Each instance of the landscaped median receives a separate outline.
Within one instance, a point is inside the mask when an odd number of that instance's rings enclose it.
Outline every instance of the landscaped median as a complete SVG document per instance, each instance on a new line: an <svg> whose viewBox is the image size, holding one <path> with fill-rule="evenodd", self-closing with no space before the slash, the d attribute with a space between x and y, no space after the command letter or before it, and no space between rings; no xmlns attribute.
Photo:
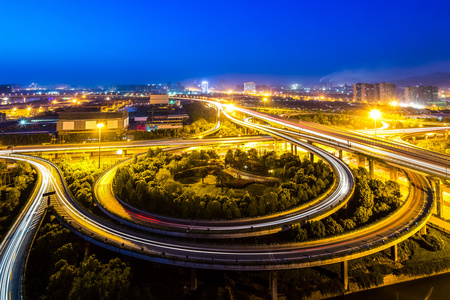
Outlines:
<svg viewBox="0 0 450 300"><path fill-rule="evenodd" d="M174 161L168 161L173 157L166 153L163 160L167 160L168 166L160 166L161 169L153 171L162 183L172 182L171 187L175 186L190 191L195 191L198 184L202 191L208 186L208 191L214 193L212 197L222 197L231 195L241 197L251 205L245 210L241 211L251 215L251 217L234 217L230 221L219 217L214 220L205 220L205 216L198 216L192 215L191 218L183 219L172 216L163 216L131 206L128 198L126 202L114 195L112 181L117 177L116 173L120 166L121 170L126 167L130 170L145 170L135 178L142 178L150 175L148 170L154 167L145 167L136 165L136 163L142 164L142 161L150 159L148 155L136 159L135 164L130 160L124 162L107 170L94 184L94 195L99 207L111 217L121 222L125 222L129 225L142 229L142 226L150 227L149 231L156 232L169 228L164 223L172 227L167 232L171 235L188 235L192 237L203 237L207 235L216 234L220 237L243 237L255 235L268 234L279 232L281 228L288 224L252 228L242 229L233 233L216 230L206 231L208 226L230 225L234 223L243 224L247 222L266 222L273 219L281 220L284 216L289 217L315 206L335 193L339 182L332 172L327 182L327 186L321 190L318 196L315 187L310 192L311 185L303 185L301 190L297 190L295 182L289 183L289 179L284 179L285 183L281 184L281 187L275 188L265 187L257 183L259 189L252 189L253 184L244 189L224 189L224 173L217 164L212 166L208 162L214 154L210 152L203 154L195 153L179 160L177 168L185 174L195 176L191 179L182 178L183 186L170 178L173 171L176 175L176 171L169 170L164 173L160 171L174 166ZM294 162L305 164L305 169L301 169L302 173L310 174L311 170L321 170L329 167L321 162L312 164L313 168L304 172L309 161L300 161L298 157L284 156L284 161L293 159L290 164L290 173L295 175ZM209 184L196 183L192 184L185 184L192 181L196 182L200 180L200 173L196 171L202 168L211 168L213 175L204 174ZM269 205L278 205L274 201L281 201L294 203L294 195L299 195L304 199L293 208L283 204L284 209ZM196 164L201 164L190 169L182 165L183 159L191 160L195 156L207 155L205 159L196 159ZM203 223L205 228L199 230L193 225L187 233L186 228L173 225L180 224L192 224L193 221L198 227ZM122 193L136 199L136 194L132 196L133 190L139 191L138 184L129 185L130 190ZM346 203L344 200L338 205L324 209L332 213ZM259 201L251 200L251 192L260 193L255 197L261 197ZM263 211L271 211L262 216L255 216L263 207ZM236 203L242 209L238 199L230 203ZM146 196L147 201L151 201L152 196ZM321 219L320 213L314 219ZM212 208L206 203L204 208ZM253 204L255 212L250 211ZM171 206L170 202L163 205ZM230 180L236 180L229 176ZM163 173L165 177L161 180ZM191 220L193 216L197 219ZM330 213L326 212L325 217Z"/></svg>

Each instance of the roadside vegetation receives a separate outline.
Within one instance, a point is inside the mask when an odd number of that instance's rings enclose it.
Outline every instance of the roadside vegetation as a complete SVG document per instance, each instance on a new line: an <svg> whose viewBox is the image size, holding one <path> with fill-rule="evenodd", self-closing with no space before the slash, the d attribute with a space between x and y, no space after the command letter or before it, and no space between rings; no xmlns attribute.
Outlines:
<svg viewBox="0 0 450 300"><path fill-rule="evenodd" d="M40 133L38 134L6 134L0 135L0 144L6 146L30 145L33 145L45 143L51 143L52 139L52 135L50 134L44 133Z"/></svg>
<svg viewBox="0 0 450 300"><path fill-rule="evenodd" d="M99 169L98 167L96 159L92 160L84 153L82 157L79 161L72 161L71 157L67 155L55 160L54 162L62 172L68 188L78 203L92 212L94 208L94 203L92 193L92 188L95 181L106 169L110 167L110 164L104 162Z"/></svg>
<svg viewBox="0 0 450 300"><path fill-rule="evenodd" d="M362 110L364 111L354 111L343 113L324 113L320 111L319 112L298 114L287 116L290 118L303 121L316 123L329 126L337 126L341 128L345 128L351 130L356 130L373 129L375 124L373 119L368 116L368 111ZM415 118L408 118L400 114L395 114L383 113L383 119L387 119L391 129L412 128L416 128L420 126L423 121ZM382 125L378 122L378 126ZM431 122L432 120L426 120Z"/></svg>
<svg viewBox="0 0 450 300"><path fill-rule="evenodd" d="M379 220L385 217L397 209L400 205L400 197L401 199L400 187L398 183L390 180L385 182L377 179L371 179L369 174L366 169L360 168L352 170L355 178L355 189L353 197L348 202L346 208L343 208L323 220L307 222L306 224L297 224L292 227L292 231L286 233L285 240L298 242L334 236L366 226Z"/></svg>
<svg viewBox="0 0 450 300"><path fill-rule="evenodd" d="M5 234L15 219L19 214L22 207L26 203L30 196L35 184L37 176L36 172L28 162L17 161L10 169L5 161L0 161L0 241L2 241Z"/></svg>
<svg viewBox="0 0 450 300"><path fill-rule="evenodd" d="M449 155L450 155L450 141L449 139L434 137L426 139L428 140L420 139L422 140L417 140L413 137L414 138L407 139L406 141L419 147L444 154Z"/></svg>
<svg viewBox="0 0 450 300"><path fill-rule="evenodd" d="M326 191L334 183L334 176L330 167L321 161L313 163L289 154L278 156L274 151L259 156L254 148L246 152L238 149L227 153L225 163L238 167L249 166L249 170L258 170L265 172L278 170L274 172L286 181L279 186L265 187L261 194L256 194L247 192L238 197L234 190L227 187L243 188L252 182L233 178L225 172L215 151L194 151L190 154L173 155L157 150L150 149L144 158L135 157L132 162L118 169L114 182L114 191L121 199L138 208L151 212L176 217L196 219L227 219L260 216L286 210L308 202L316 198ZM215 176L214 188L222 192L218 194L206 193L198 194L191 184L200 179L204 185L204 179L210 175Z"/></svg>

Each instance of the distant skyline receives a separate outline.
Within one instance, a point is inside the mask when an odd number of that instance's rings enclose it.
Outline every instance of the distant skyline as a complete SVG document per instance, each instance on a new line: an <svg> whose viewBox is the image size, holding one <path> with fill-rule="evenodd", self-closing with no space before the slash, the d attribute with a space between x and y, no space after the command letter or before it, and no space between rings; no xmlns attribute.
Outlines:
<svg viewBox="0 0 450 300"><path fill-rule="evenodd" d="M237 1L135 1L60 1L48 0L41 2L24 0L18 4L11 1L3 3L0 13L1 38L0 57L0 83L15 83L26 84L36 82L42 85L65 84L92 86L115 84L141 84L210 79L219 80L223 78L233 84L245 81L254 81L258 84L288 84L295 83L312 84L324 80L350 84L357 81L386 81L450 70L450 36L447 17L450 6L449 1L392 1L380 0L375 3L362 1Z"/></svg>

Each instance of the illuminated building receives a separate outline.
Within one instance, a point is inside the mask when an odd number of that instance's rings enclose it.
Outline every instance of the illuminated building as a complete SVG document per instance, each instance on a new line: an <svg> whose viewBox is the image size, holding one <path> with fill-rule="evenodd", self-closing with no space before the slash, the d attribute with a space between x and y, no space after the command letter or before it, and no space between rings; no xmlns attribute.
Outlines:
<svg viewBox="0 0 450 300"><path fill-rule="evenodd" d="M105 124L101 132L114 132L119 137L127 128L129 124L129 117L127 111L111 112L97 112L63 112L59 113L59 119L57 122L57 130L59 135L61 136L73 133L91 133L94 137L98 132L97 124L101 123Z"/></svg>
<svg viewBox="0 0 450 300"><path fill-rule="evenodd" d="M185 121L189 118L189 115L185 114L176 114L172 115L158 116L153 116L149 117L146 124L147 130L164 129L176 128L180 128L184 126Z"/></svg>
<svg viewBox="0 0 450 300"><path fill-rule="evenodd" d="M209 93L209 83L206 81L202 81L201 86L201 90L202 94L206 94Z"/></svg>
<svg viewBox="0 0 450 300"><path fill-rule="evenodd" d="M370 103L377 102L388 103L392 101L395 101L396 97L396 85L391 83L381 82L383 83L368 84L370 83L357 83L353 85L353 100L359 102L366 102Z"/></svg>
<svg viewBox="0 0 450 300"><path fill-rule="evenodd" d="M417 100L420 104L427 105L428 102L437 102L438 100L438 87L432 86L421 86L417 87Z"/></svg>
<svg viewBox="0 0 450 300"><path fill-rule="evenodd" d="M417 102L418 94L417 87L413 86L410 86L405 88L405 102L409 104L416 104Z"/></svg>
<svg viewBox="0 0 450 300"><path fill-rule="evenodd" d="M363 83L357 83L353 85L353 100L359 102L374 102L375 100L375 87L373 84Z"/></svg>
<svg viewBox="0 0 450 300"><path fill-rule="evenodd" d="M417 87L411 86L405 88L405 101L410 104L414 104L429 105L429 103L434 102L432 103L438 102L438 87L432 86L419 86Z"/></svg>
<svg viewBox="0 0 450 300"><path fill-rule="evenodd" d="M151 94L150 97L149 104L166 105L170 104L169 103L169 96L166 94Z"/></svg>
<svg viewBox="0 0 450 300"><path fill-rule="evenodd" d="M245 82L244 85L244 92L249 92L256 93L256 84L253 82Z"/></svg>
<svg viewBox="0 0 450 300"><path fill-rule="evenodd" d="M374 100L383 103L389 103L396 100L396 85L391 83L381 82L383 83L377 83L373 86L375 86L374 91Z"/></svg>

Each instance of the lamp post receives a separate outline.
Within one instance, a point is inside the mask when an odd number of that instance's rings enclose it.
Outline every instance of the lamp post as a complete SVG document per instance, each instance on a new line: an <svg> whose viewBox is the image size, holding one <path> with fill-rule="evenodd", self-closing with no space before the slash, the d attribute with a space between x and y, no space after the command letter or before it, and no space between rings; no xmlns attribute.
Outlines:
<svg viewBox="0 0 450 300"><path fill-rule="evenodd" d="M375 123L375 137L376 135L377 123L377 119L381 117L381 112L379 110L375 109L370 112L370 116L374 119Z"/></svg>
<svg viewBox="0 0 450 300"><path fill-rule="evenodd" d="M105 126L104 125L103 123L99 123L98 122L97 127L99 130L99 142L98 157L98 167L100 170L100 152L101 136L101 128Z"/></svg>

